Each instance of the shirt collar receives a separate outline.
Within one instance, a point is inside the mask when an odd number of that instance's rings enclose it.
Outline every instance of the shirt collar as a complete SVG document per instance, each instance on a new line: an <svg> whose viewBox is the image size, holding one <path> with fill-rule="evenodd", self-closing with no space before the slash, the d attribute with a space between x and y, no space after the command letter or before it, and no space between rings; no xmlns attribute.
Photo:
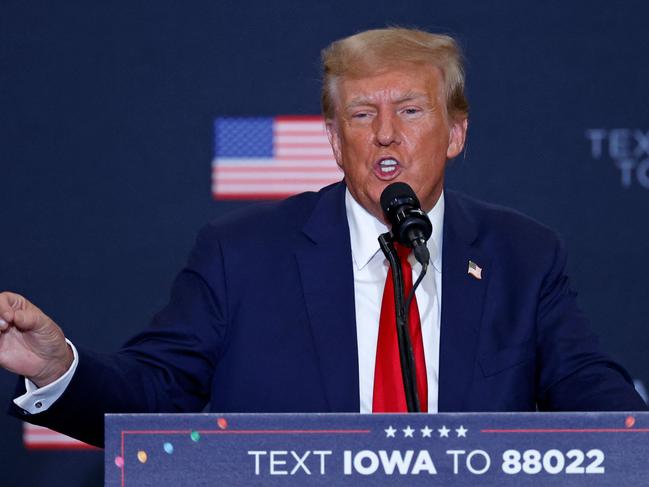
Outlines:
<svg viewBox="0 0 649 487"><path fill-rule="evenodd" d="M381 251L378 241L379 235L388 231L388 227L372 215L355 200L347 188L345 194L345 204L349 227L352 256L355 265L358 271L366 266L376 253ZM438 201L428 214L433 227L432 235L427 244L431 257L432 264L437 272L441 272L441 252L436 249L442 249L444 207L445 207L443 190Z"/></svg>

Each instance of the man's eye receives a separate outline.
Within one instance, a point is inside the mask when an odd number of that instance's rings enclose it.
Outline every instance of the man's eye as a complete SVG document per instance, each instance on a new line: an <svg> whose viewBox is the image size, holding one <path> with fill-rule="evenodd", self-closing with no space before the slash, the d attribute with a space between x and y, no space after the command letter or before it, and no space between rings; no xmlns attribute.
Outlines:
<svg viewBox="0 0 649 487"><path fill-rule="evenodd" d="M408 107L410 108L405 108L401 111L406 115L413 115L418 114L421 110L418 108Z"/></svg>
<svg viewBox="0 0 649 487"><path fill-rule="evenodd" d="M352 118L359 119L361 119L369 117L369 113L365 112L359 112L352 114Z"/></svg>

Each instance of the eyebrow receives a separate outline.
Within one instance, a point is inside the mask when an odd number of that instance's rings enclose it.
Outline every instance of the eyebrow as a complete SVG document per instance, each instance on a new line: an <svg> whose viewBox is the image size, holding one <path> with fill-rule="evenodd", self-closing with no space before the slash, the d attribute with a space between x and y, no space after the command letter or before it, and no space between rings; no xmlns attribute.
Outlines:
<svg viewBox="0 0 649 487"><path fill-rule="evenodd" d="M423 98L427 98L427 95L425 93L409 91L399 97L391 102L392 104L397 105L406 102L418 100ZM364 96L360 96L352 99L346 106L346 108L354 108L360 106L369 105L373 104L372 98Z"/></svg>

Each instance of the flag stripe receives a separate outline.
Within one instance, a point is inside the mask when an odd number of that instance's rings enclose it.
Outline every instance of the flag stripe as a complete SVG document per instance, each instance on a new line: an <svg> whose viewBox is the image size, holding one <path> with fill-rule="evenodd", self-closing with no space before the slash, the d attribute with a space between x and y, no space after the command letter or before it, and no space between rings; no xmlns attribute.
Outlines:
<svg viewBox="0 0 649 487"><path fill-rule="evenodd" d="M65 444L82 443L77 440L73 438L67 437L63 435L42 435L25 433L23 436L24 441L29 444L29 443L54 444Z"/></svg>
<svg viewBox="0 0 649 487"><path fill-rule="evenodd" d="M283 148L304 149L312 148L323 149L328 149L328 151L331 151L331 147L328 141L324 142L316 143L304 143L304 141L298 141L294 142L285 142L281 144Z"/></svg>
<svg viewBox="0 0 649 487"><path fill-rule="evenodd" d="M308 145L310 144L325 145L329 146L328 139L325 134L319 135L313 135L309 133L276 133L274 139L276 144L289 144L300 143Z"/></svg>
<svg viewBox="0 0 649 487"><path fill-rule="evenodd" d="M247 181L258 180L261 182L266 181L270 184L274 184L275 181L289 181L293 183L296 183L300 181L308 182L321 181L329 181L332 174L327 172L319 172L306 174L300 173L285 173L251 172L253 173L220 173L218 176L221 182L228 182L229 184L238 181L245 183Z"/></svg>
<svg viewBox="0 0 649 487"><path fill-rule="evenodd" d="M310 186L316 185L317 189L321 189L324 185L329 184L329 179L320 177L307 179L308 178L291 178L290 182L286 182L284 178L279 178L275 181L270 181L263 175L255 175L254 177L246 178L231 178L226 180L229 187L236 185L259 185L260 187L267 186L270 190L281 184L283 186L290 185L293 187L297 187L309 185Z"/></svg>
<svg viewBox="0 0 649 487"><path fill-rule="evenodd" d="M245 193L235 192L237 193L219 193L218 199L231 201L232 200L269 200L284 199L289 197L295 194L294 192L287 192L283 193L279 192L273 193L266 192L266 193L259 192L255 192Z"/></svg>
<svg viewBox="0 0 649 487"><path fill-rule="evenodd" d="M296 154L286 154L281 156L277 158L278 160L291 161L301 161L304 166L306 167L310 166L312 162L321 161L329 154L321 153L319 154L302 154L304 155ZM335 164L335 160L330 150L330 156L329 161L331 164Z"/></svg>
<svg viewBox="0 0 649 487"><path fill-rule="evenodd" d="M275 120L279 122L306 122L304 121L313 122L323 122L322 116L318 115L279 115L275 116Z"/></svg>
<svg viewBox="0 0 649 487"><path fill-rule="evenodd" d="M88 450L97 448L80 441L41 426L33 425L27 423L23 423L23 444L28 449L46 449L50 450L65 449L79 449Z"/></svg>
<svg viewBox="0 0 649 487"><path fill-rule="evenodd" d="M327 166L303 168L296 168L293 166L271 167L258 166L250 167L251 166L243 167L224 166L226 167L214 167L212 171L219 175L225 175L235 173L239 173L244 174L248 172L271 173L293 173L297 172L306 174L316 172L325 172L329 174L342 174L339 168L337 167L332 168Z"/></svg>
<svg viewBox="0 0 649 487"><path fill-rule="evenodd" d="M275 119L274 130L276 133L283 132L299 132L312 134L321 133L326 133L324 124L322 120L314 121L283 121Z"/></svg>
<svg viewBox="0 0 649 487"><path fill-rule="evenodd" d="M309 184L301 182L295 184L287 183L270 185L265 181L261 183L254 183L236 184L238 183L228 184L225 188L221 187L219 191L224 194L240 194L244 195L259 194L293 194L298 191L316 191L323 187L323 181L315 182Z"/></svg>
<svg viewBox="0 0 649 487"><path fill-rule="evenodd" d="M336 163L332 159L314 158L309 160L307 166L302 159L289 159L285 158L272 160L273 159L253 158L218 158L213 161L213 169L237 168L256 167L268 169L273 168L292 168L299 167L304 169L317 168L324 168L337 167Z"/></svg>
<svg viewBox="0 0 649 487"><path fill-rule="evenodd" d="M275 152L276 156L281 157L286 156L290 157L291 156L298 157L321 156L319 157L332 155L331 147L315 147L311 146L307 147L292 147L282 146L280 147L276 147Z"/></svg>

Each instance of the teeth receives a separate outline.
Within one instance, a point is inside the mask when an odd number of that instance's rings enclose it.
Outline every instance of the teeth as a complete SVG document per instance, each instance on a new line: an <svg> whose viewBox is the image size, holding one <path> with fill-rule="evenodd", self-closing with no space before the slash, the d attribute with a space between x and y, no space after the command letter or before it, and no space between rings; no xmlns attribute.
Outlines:
<svg viewBox="0 0 649 487"><path fill-rule="evenodd" d="M398 163L396 160L392 159L385 159L380 161L379 165L382 173L390 173L396 171L396 167Z"/></svg>

